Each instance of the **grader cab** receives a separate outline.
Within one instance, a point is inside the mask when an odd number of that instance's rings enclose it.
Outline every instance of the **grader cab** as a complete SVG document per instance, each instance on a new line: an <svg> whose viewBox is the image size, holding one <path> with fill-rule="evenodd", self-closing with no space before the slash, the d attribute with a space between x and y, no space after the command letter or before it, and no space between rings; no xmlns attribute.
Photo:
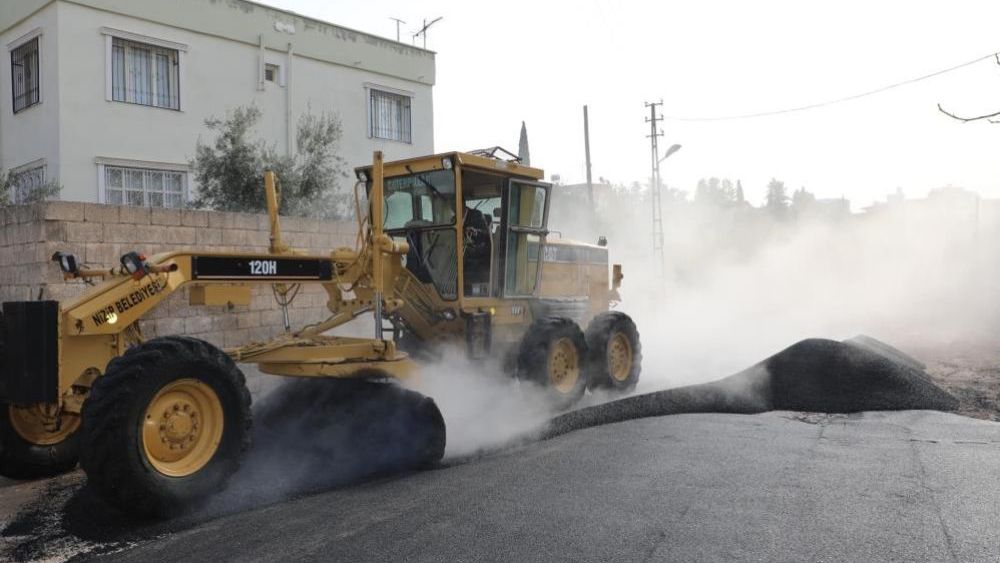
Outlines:
<svg viewBox="0 0 1000 563"><path fill-rule="evenodd" d="M87 280L94 286L71 301L4 302L0 336L0 475L16 478L48 476L72 469L79 461L90 482L107 501L129 512L166 514L200 501L225 485L250 443L250 396L238 363L256 363L263 373L288 376L405 381L420 369L416 360L444 346L459 346L475 359L494 360L512 376L541 388L557 409L568 408L590 388L630 391L639 378L641 350L635 325L627 315L610 310L622 278L619 265L610 272L606 247L551 239L546 225L552 186L541 181L542 171L484 153L455 152L386 163L377 152L371 165L355 170L359 247L334 249L329 256L304 256L282 243L274 175L265 174L265 191L271 223L271 247L262 254L180 251L148 257L129 251L113 269L82 269L73 255L58 253L53 257L68 279ZM290 327L273 339L224 350L184 335L144 339L136 323L174 292L188 285L192 305L221 305L244 298L253 284L271 286L279 300L303 284L318 284L328 293L328 320L295 330ZM418 420L433 431L417 433L420 463L437 462L444 454L445 432L442 416L431 399L413 393L406 420ZM328 331L371 313L375 326L373 338L331 336Z"/></svg>

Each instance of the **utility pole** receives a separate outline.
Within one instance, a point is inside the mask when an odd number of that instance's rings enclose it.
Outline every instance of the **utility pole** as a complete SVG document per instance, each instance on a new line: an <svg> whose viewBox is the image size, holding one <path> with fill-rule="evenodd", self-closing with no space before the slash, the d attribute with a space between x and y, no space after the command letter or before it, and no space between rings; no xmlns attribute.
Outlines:
<svg viewBox="0 0 1000 563"><path fill-rule="evenodd" d="M406 22L398 18L392 17L388 18L396 22L396 33L397 37L396 41L400 43L400 24L405 24Z"/></svg>
<svg viewBox="0 0 1000 563"><path fill-rule="evenodd" d="M650 109L650 116L644 120L651 125L649 137L651 142L651 197L653 252L659 262L661 279L665 273L664 242L659 165L660 161L658 149L658 138L664 134L657 126L657 122L663 119L657 115L657 106L662 106L662 100L658 102L646 102L644 106Z"/></svg>
<svg viewBox="0 0 1000 563"><path fill-rule="evenodd" d="M588 105L583 105L584 127L585 146L586 166L586 175L588 195L588 202L592 213L594 209L594 197L592 180L590 150L589 133Z"/></svg>

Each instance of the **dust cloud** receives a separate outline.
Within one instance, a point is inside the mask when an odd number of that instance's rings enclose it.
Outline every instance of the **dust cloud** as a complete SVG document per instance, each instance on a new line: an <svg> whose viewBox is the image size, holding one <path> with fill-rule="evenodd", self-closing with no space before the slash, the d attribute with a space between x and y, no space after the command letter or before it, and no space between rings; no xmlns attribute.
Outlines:
<svg viewBox="0 0 1000 563"><path fill-rule="evenodd" d="M615 306L635 318L643 346L643 370L637 394L717 380L751 366L798 341L809 338L845 339L864 333L906 350L930 343L966 342L987 337L1000 325L995 314L1000 296L997 278L1000 208L965 191L947 190L925 199L900 201L861 213L851 213L844 203L804 210L712 205L676 200L665 203L664 272L651 250L648 210L643 193L619 194L605 199L595 214L574 206L572 200L554 203L550 227L564 237L591 243L607 235L611 262L623 264L625 274L621 303ZM556 413L540 389L505 375L499 361L471 361L460 349L445 349L438 360L421 362L420 375L407 387L435 400L447 427L446 463L507 447L539 435ZM271 483L265 493L253 487L254 494L269 497L288 494L322 474L328 485L330 475L357 477L376 454L376 465L388 466L400 457L399 452L373 453L329 465L337 456L323 448L308 452L298 471L288 469L285 454L275 457L275 468L260 460L248 463L236 482ZM328 418L300 422L292 415L295 427L281 428L259 418L282 452L290 435L316 449L315 442L339 443L353 440ZM597 405L618 397L589 393L577 408ZM326 401L307 393L290 403ZM392 417L392 413L381 411L364 417ZM324 412L318 404L300 411ZM406 427L395 434L406 437Z"/></svg>
<svg viewBox="0 0 1000 563"><path fill-rule="evenodd" d="M551 226L576 239L593 243L600 234L608 237L611 262L622 263L625 275L619 309L635 317L645 353L638 393L715 380L752 364L803 338L820 337L840 340L864 333L903 348L983 340L997 328L1000 202L980 199L976 194L956 188L945 188L920 199L894 199L860 213L851 213L845 200L830 200L778 208L754 208L745 203L713 204L674 199L664 201L664 268L662 274L652 247L650 207L644 193L612 193L598 200L597 213L583 212L580 194L561 194L564 205L554 204Z"/></svg>
<svg viewBox="0 0 1000 563"><path fill-rule="evenodd" d="M831 200L773 209L742 204L711 204L675 199L664 203L664 270L652 250L648 198L642 191L606 193L591 210L580 193L556 185L550 220L553 236L593 243L602 235L607 237L611 262L623 264L622 302L614 307L634 317L642 340L643 370L636 394L713 381L745 369L807 337L843 340L864 333L906 350L930 344L982 340L998 328L1000 247L1000 206L967 191L951 188L932 193L929 198L895 201L853 214L845 200ZM447 458L463 457L517 443L544 427L555 414L538 390L503 375L499 365L469 361L461 351L450 350L439 361L424 365L415 389L438 402L448 429ZM577 408L596 405L618 397L588 394Z"/></svg>
<svg viewBox="0 0 1000 563"><path fill-rule="evenodd" d="M508 445L512 441L531 434L548 420L553 412L542 390L535 385L517 380L504 373L499 361L490 360L482 362L470 360L464 352L456 348L446 348L438 360L423 365L416 380L408 384L411 388L434 399L443 414L447 431L446 459L470 457Z"/></svg>

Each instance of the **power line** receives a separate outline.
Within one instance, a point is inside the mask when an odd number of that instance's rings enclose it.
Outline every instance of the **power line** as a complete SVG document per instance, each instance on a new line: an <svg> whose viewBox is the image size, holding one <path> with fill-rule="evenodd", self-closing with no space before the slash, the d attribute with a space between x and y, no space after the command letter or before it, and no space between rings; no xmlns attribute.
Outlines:
<svg viewBox="0 0 1000 563"><path fill-rule="evenodd" d="M892 89L911 84L931 78L969 66L990 58L999 57L998 53L995 52L951 67L868 91L856 94L821 102L778 110L736 115L705 117L688 117L664 116L660 119L676 121L716 121L745 119L769 116L804 111L846 102L881 93Z"/></svg>

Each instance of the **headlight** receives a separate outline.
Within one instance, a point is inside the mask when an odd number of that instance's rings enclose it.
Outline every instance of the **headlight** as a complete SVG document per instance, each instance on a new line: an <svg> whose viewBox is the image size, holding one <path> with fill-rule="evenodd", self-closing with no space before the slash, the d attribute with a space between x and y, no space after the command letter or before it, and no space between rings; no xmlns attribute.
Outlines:
<svg viewBox="0 0 1000 563"><path fill-rule="evenodd" d="M143 277L146 273L144 264L145 258L143 255L133 251L123 255L120 259L122 267L129 275L136 279Z"/></svg>
<svg viewBox="0 0 1000 563"><path fill-rule="evenodd" d="M76 274L78 271L77 261L74 254L69 253L57 252L52 256L52 260L58 263L62 271L68 274Z"/></svg>

